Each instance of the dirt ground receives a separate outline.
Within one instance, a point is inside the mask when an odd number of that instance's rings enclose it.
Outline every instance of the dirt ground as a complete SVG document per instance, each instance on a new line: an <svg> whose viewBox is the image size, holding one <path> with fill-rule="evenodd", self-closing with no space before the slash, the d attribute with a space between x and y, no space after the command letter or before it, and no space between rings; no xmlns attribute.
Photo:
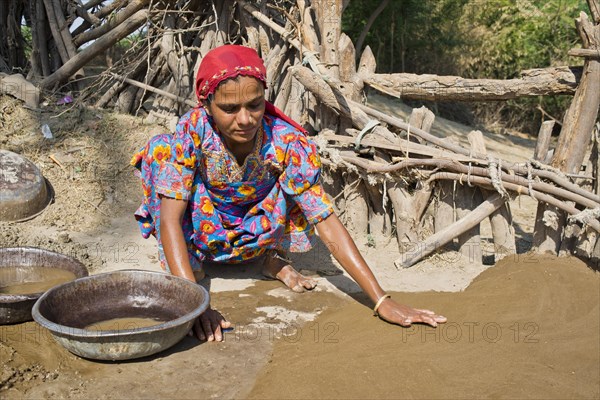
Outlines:
<svg viewBox="0 0 600 400"><path fill-rule="evenodd" d="M529 254L536 202L522 195L511 202L520 253L494 266L476 264L450 254L434 256L409 269L398 271L392 263L398 256L394 238L376 237L374 243L361 236L355 239L384 288L406 303L439 311L450 319L446 326L436 330L419 326L405 330L374 319L356 284L343 272L322 245L309 253L292 257L298 269L318 280L318 288L311 293L294 294L276 282L263 280L256 264L233 267L209 266L203 284L211 289L212 303L236 326L223 343L204 343L188 337L170 350L144 359L118 363L89 361L68 353L34 322L0 327L0 397L5 398L279 398L367 397L408 398L599 398L599 275L575 259L553 259ZM56 191L55 201L40 217L18 224L0 223L0 247L35 246L69 254L83 262L92 274L127 268L159 270L154 239L142 240L132 215L140 200L140 185L128 163L131 156L151 135L168 131L164 127L145 123L144 119L80 107L47 105L40 111L27 110L11 97L0 97L0 147L22 154L37 164ZM530 158L535 143L529 138L485 133L488 149L511 161ZM437 118L433 134L449 131L461 142L471 128ZM371 101L382 109L393 109L388 100L374 97ZM56 138L44 139L39 128L47 123ZM488 223L482 225L482 239L488 243L491 236ZM408 111L395 104L393 110L402 116ZM53 154L60 165L48 158Z"/></svg>

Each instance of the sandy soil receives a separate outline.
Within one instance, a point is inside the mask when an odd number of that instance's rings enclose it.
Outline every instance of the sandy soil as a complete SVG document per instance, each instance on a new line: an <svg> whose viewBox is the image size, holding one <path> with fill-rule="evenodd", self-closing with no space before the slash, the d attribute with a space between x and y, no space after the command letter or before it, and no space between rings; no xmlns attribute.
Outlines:
<svg viewBox="0 0 600 400"><path fill-rule="evenodd" d="M525 252L529 249L536 202L524 196L511 202L520 255L506 260L501 268L475 264L451 254L434 256L409 269L399 271L392 265L398 254L394 238L377 237L374 243L356 236L358 245L384 287L406 302L446 313L451 322L445 328L434 332L422 327L406 330L373 319L357 285L343 273L322 244L309 253L292 257L299 269L318 280L317 291L303 294L292 293L276 282L262 280L257 263L237 267L207 266L208 277L201 283L211 289L212 303L234 323L236 329L227 335L225 343L202 344L188 337L169 351L145 359L123 363L108 363L85 360L66 352L33 322L0 327L0 397L5 398L118 398L373 397L429 398L518 397L591 397L599 391L590 378L600 360L597 349L598 334L598 276L572 259L540 262L531 269ZM39 166L56 190L56 201L38 218L19 224L0 224L0 246L37 246L72 255L83 262L92 274L126 268L159 270L154 239L142 240L132 215L140 200L139 182L128 165L130 155L154 134L168 131L163 127L146 124L142 119L84 108L49 106L41 112L25 111L15 99L0 97L0 129L9 134L0 136L0 146L28 157ZM486 133L488 147L507 159L531 157L533 140ZM493 344L478 336L474 344L462 338L455 343L446 343L456 326L465 332L471 322L480 324L495 323L501 327L503 339ZM470 128L439 119L434 126L434 133L449 130L463 141ZM41 124L49 124L56 138L45 141L40 132ZM565 362L554 357L563 354L563 346L570 345L577 349ZM540 326L536 344L523 343L534 326ZM427 291L461 292L485 269L486 273L463 293L410 293ZM513 323L519 330L516 344L510 341ZM489 225L484 224L482 234L484 242L491 237ZM555 393L541 386L541 381L560 387ZM383 110L391 106L385 99L375 99ZM551 266L551 277L538 266ZM61 167L48 158L51 153L61 162ZM517 389L508 388L510 381L517 382ZM532 385L520 384L530 376ZM445 340L432 341L437 333ZM542 310L554 317L543 317Z"/></svg>

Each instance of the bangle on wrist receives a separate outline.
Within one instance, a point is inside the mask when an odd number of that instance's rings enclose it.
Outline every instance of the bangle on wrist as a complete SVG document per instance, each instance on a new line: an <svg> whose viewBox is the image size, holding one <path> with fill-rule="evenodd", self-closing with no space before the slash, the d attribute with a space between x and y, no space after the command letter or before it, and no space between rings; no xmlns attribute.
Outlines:
<svg viewBox="0 0 600 400"><path fill-rule="evenodd" d="M378 311L378 310L381 305L387 298L391 298L391 295L387 294L384 294L384 295L380 297L378 301L376 303L373 309L374 315L375 316L379 316Z"/></svg>

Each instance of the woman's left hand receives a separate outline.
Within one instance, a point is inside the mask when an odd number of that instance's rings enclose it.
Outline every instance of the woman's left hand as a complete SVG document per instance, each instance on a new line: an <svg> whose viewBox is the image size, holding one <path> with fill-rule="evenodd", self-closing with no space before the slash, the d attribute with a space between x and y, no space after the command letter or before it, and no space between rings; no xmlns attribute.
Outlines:
<svg viewBox="0 0 600 400"><path fill-rule="evenodd" d="M436 314L432 311L423 309L417 309L397 303L392 298L387 298L382 302L377 311L380 317L386 321L391 323L400 325L404 327L409 327L413 323L423 323L431 326L436 327L438 323L443 323L447 321L446 317Z"/></svg>

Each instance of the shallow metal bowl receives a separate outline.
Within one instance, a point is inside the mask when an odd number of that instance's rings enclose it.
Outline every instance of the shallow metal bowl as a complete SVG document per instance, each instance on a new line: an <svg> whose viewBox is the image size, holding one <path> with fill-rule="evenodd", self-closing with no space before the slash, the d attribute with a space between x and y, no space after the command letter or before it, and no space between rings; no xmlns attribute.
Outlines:
<svg viewBox="0 0 600 400"><path fill-rule="evenodd" d="M155 354L176 344L190 331L195 320L209 307L209 294L203 287L191 281L164 273L139 270L122 270L82 278L53 288L40 297L33 307L32 316L42 326L50 330L56 341L72 353L86 358L104 360L126 360ZM164 322L148 327L118 330L90 330L85 328L103 321L119 318L136 318L134 317L156 319Z"/></svg>
<svg viewBox="0 0 600 400"><path fill-rule="evenodd" d="M38 167L29 160L18 154L5 150L0 150L0 221L13 222L17 222L30 219L40 214L53 200L53 190L51 185L42 175Z"/></svg>
<svg viewBox="0 0 600 400"><path fill-rule="evenodd" d="M13 267L29 267L33 266L59 268L73 272L77 278L88 276L88 272L85 266L77 260L66 255L57 253L44 249L29 247L18 247L16 248L0 248L0 268ZM33 306L36 301L44 292L24 294L0 294L0 324L13 324L28 321L32 319L31 311Z"/></svg>

